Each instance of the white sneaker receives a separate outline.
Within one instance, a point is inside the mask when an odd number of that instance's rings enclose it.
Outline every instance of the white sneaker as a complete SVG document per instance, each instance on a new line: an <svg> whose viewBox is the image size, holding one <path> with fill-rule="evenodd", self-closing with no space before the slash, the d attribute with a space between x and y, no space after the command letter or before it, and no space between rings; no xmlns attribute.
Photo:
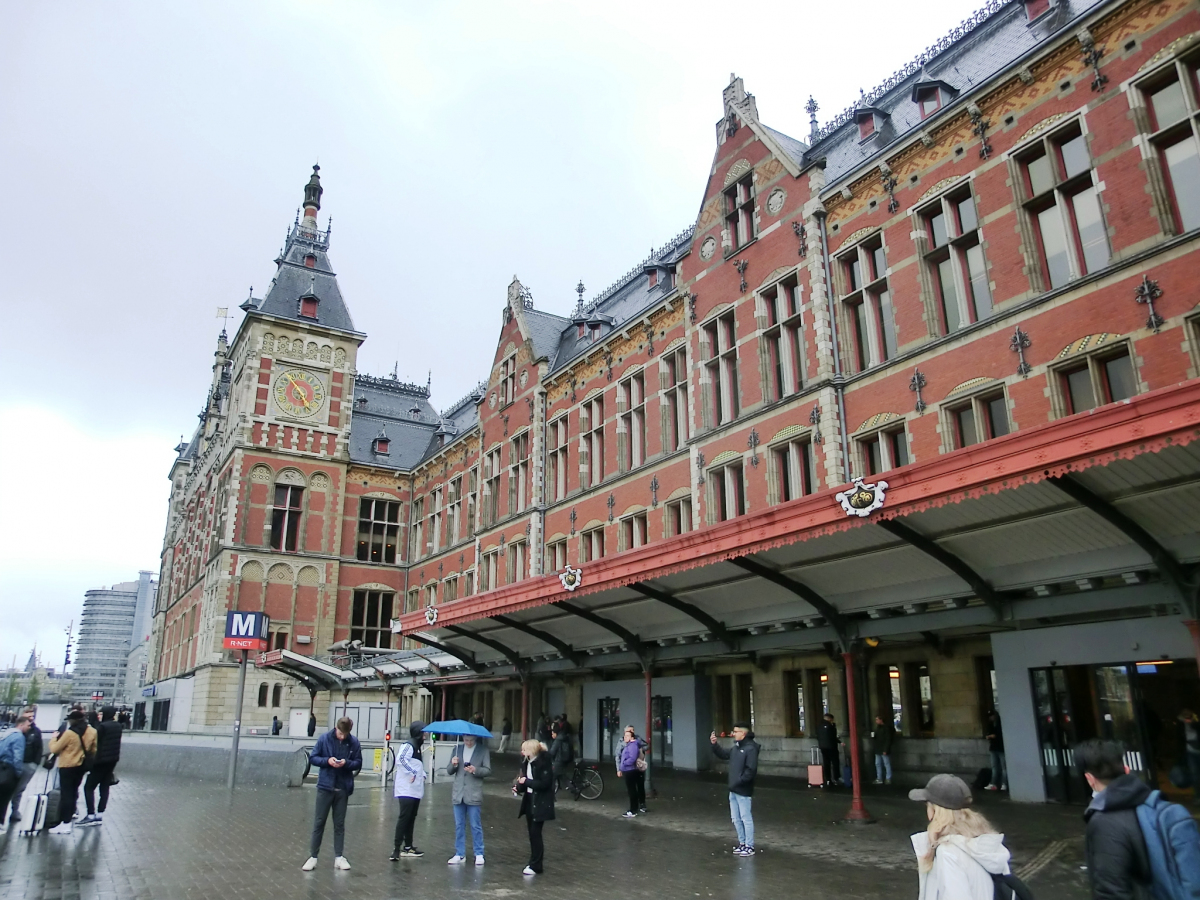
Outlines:
<svg viewBox="0 0 1200 900"><path fill-rule="evenodd" d="M63 822L51 829L50 830L49 834L64 835L68 835L73 833L72 824L69 822Z"/></svg>
<svg viewBox="0 0 1200 900"><path fill-rule="evenodd" d="M341 870L349 870L351 867L347 859L343 856L337 856L334 861L334 868Z"/></svg>
<svg viewBox="0 0 1200 900"><path fill-rule="evenodd" d="M483 855L475 855L475 866L483 866L485 863L485 859Z"/></svg>
<svg viewBox="0 0 1200 900"><path fill-rule="evenodd" d="M532 876L537 874L531 867L527 866L523 869L523 874L528 876Z"/></svg>
<svg viewBox="0 0 1200 900"><path fill-rule="evenodd" d="M309 857L302 867L302 871L310 871L314 870L318 862L317 857Z"/></svg>
<svg viewBox="0 0 1200 900"><path fill-rule="evenodd" d="M459 865L464 864L466 860L465 856L457 855L453 855L447 862L448 865Z"/></svg>

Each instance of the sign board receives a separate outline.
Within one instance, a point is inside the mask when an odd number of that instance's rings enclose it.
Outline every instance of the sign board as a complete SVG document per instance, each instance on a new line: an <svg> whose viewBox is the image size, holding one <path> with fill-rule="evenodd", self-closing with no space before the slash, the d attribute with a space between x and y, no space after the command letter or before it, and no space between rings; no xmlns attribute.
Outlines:
<svg viewBox="0 0 1200 900"><path fill-rule="evenodd" d="M267 650L269 645L269 617L263 612L245 612L229 611L227 615L224 643L224 648L262 651Z"/></svg>
<svg viewBox="0 0 1200 900"><path fill-rule="evenodd" d="M142 689L141 694L144 697L152 697L156 696L157 688L157 684L151 685Z"/></svg>
<svg viewBox="0 0 1200 900"><path fill-rule="evenodd" d="M95 691L92 695L93 700L100 700L104 698L105 694L103 691Z"/></svg>
<svg viewBox="0 0 1200 900"><path fill-rule="evenodd" d="M277 649L259 655L256 659L255 665L262 668L282 661L283 657L283 649Z"/></svg>

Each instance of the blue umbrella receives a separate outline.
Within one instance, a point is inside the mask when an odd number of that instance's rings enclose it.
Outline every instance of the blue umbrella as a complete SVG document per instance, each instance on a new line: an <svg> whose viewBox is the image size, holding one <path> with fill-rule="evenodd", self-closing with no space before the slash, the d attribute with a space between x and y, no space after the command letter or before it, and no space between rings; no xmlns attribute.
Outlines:
<svg viewBox="0 0 1200 900"><path fill-rule="evenodd" d="M461 719L430 723L424 728L423 732L436 734L458 736L467 735L488 738L492 736L490 731L484 727Z"/></svg>

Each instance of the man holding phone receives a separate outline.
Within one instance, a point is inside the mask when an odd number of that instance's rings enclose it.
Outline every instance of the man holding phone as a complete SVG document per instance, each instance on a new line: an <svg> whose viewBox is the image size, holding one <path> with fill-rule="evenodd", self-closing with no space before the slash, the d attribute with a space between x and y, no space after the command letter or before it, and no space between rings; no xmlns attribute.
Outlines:
<svg viewBox="0 0 1200 900"><path fill-rule="evenodd" d="M447 862L451 865L460 865L466 862L466 826L469 819L476 867L484 865L484 838L481 820L482 788L483 780L491 775L490 752L487 745L468 735L456 747L445 773L453 778L452 800L455 823L455 854Z"/></svg>
<svg viewBox="0 0 1200 900"><path fill-rule="evenodd" d="M332 809L334 828L335 869L349 870L350 866L344 855L344 828L348 799L354 788L354 778L362 768L362 756L359 741L350 733L354 723L347 716L337 720L335 729L320 737L310 757L311 765L319 769L314 824L311 839L311 856L301 868L305 871L312 871L316 866L326 822Z"/></svg>

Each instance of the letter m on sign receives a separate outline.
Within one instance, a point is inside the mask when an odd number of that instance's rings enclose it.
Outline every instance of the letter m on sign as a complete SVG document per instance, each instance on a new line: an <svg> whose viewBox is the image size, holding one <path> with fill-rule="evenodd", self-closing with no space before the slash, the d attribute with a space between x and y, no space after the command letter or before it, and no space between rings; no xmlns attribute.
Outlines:
<svg viewBox="0 0 1200 900"><path fill-rule="evenodd" d="M224 646L230 649L257 650L266 649L269 626L269 619L261 612L232 612L227 612L227 617Z"/></svg>

